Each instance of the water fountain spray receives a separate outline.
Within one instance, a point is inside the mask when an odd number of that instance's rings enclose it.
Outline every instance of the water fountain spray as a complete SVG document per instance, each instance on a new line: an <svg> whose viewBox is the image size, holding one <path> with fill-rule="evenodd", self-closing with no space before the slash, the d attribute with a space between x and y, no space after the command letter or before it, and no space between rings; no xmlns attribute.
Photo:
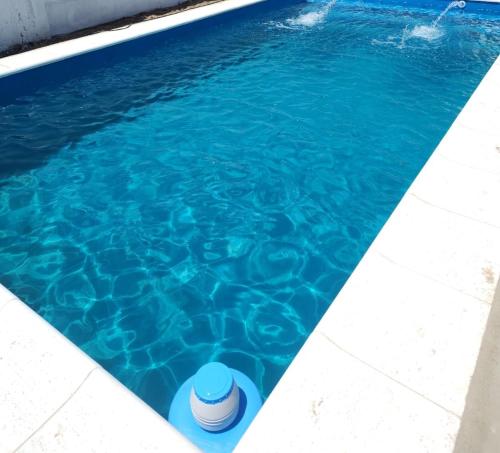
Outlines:
<svg viewBox="0 0 500 453"><path fill-rule="evenodd" d="M443 33L438 27L440 22L452 8L457 8L464 9L467 3L463 0L454 0L447 5L447 6L431 24L432 25L418 25L409 31L407 26L403 31L403 33L399 47L402 48L405 46L407 40L411 38L417 38L424 39L428 41L431 41L441 37Z"/></svg>

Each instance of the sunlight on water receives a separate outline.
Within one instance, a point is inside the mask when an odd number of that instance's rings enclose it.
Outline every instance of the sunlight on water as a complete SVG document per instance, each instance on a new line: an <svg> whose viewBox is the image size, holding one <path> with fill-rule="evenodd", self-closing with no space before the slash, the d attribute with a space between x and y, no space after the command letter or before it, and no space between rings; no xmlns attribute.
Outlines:
<svg viewBox="0 0 500 453"><path fill-rule="evenodd" d="M46 83L38 90L7 103L0 95L0 281L164 417L178 386L207 361L220 361L249 375L264 397L269 395L425 162L500 51L499 19L452 13L438 24L445 33L439 40L413 39L399 49L402 29L427 37L425 30L441 12L374 6L364 2L320 0L272 8L266 6L143 39L44 70ZM71 65L75 76L57 80Z"/></svg>

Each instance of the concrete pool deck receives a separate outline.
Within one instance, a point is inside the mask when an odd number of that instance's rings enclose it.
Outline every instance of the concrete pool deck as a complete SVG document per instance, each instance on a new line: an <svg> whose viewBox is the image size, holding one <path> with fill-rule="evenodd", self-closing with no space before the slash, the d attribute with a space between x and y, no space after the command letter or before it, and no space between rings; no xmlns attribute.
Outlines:
<svg viewBox="0 0 500 453"><path fill-rule="evenodd" d="M160 416L144 403L12 294L0 285L0 452L102 452L169 452L174 444L176 453L199 451Z"/></svg>
<svg viewBox="0 0 500 453"><path fill-rule="evenodd" d="M480 365L491 363L491 335L486 327L500 270L500 61L498 58L454 123L265 404L236 450L242 452L339 451L434 452L469 451L478 439L487 441L497 420L482 402L490 396L482 390L497 371ZM159 451L197 451L164 420L0 284L0 452ZM1 77L257 2L250 0L229 0L182 13L122 30L84 37L0 60ZM498 325L492 316L487 325ZM479 353L485 329L487 334Z"/></svg>

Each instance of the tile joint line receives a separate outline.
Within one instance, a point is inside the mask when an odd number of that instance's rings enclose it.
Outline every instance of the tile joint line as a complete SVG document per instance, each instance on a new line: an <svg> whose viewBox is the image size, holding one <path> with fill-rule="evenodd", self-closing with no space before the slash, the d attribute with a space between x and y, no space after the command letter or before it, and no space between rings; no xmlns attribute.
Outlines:
<svg viewBox="0 0 500 453"><path fill-rule="evenodd" d="M3 310L10 304L18 298L14 297L5 301L0 308L0 313Z"/></svg>
<svg viewBox="0 0 500 453"><path fill-rule="evenodd" d="M446 288L457 292L470 298L474 299L478 302L487 306L487 307L491 307L491 304L485 300L461 290L442 281L434 278L427 274L425 274L405 265L399 263L395 261L386 255L379 249L375 248L375 253L379 256L392 264L418 276L425 279L433 282L442 286Z"/></svg>
<svg viewBox="0 0 500 453"><path fill-rule="evenodd" d="M47 417L47 419L37 428L18 446L13 450L13 453L17 452L45 426L64 406L75 396L89 378L94 371L102 369L100 366L96 366L89 371L82 381L71 394L67 397L61 405L57 407L51 415Z"/></svg>
<svg viewBox="0 0 500 453"><path fill-rule="evenodd" d="M498 171L493 170L489 170L471 165L455 159L454 158L444 154L440 153L438 147L436 155L436 158L450 162L457 165L480 173L484 173L493 176L497 176L497 178L500 174Z"/></svg>
<svg viewBox="0 0 500 453"><path fill-rule="evenodd" d="M364 360L351 353L345 349L340 346L325 333L321 331L319 333L329 342L341 351L348 355L357 361L363 364L379 374L387 378L408 390L429 402L450 414L460 420L461 418L459 415L449 409L434 401L430 399L423 394L417 391L380 370Z"/></svg>
<svg viewBox="0 0 500 453"><path fill-rule="evenodd" d="M410 195L419 201L436 209L438 209L471 221L484 225L500 230L500 226L487 222L481 220L455 211L433 203L421 197L414 192L410 189L409 195Z"/></svg>

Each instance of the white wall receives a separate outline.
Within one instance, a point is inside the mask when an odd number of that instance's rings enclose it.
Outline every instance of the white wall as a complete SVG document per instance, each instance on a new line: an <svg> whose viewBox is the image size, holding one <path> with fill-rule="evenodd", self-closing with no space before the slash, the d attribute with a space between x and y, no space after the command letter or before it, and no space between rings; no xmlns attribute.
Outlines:
<svg viewBox="0 0 500 453"><path fill-rule="evenodd" d="M14 45L26 43L100 24L157 8L172 6L182 2L182 0L0 0L0 52Z"/></svg>

